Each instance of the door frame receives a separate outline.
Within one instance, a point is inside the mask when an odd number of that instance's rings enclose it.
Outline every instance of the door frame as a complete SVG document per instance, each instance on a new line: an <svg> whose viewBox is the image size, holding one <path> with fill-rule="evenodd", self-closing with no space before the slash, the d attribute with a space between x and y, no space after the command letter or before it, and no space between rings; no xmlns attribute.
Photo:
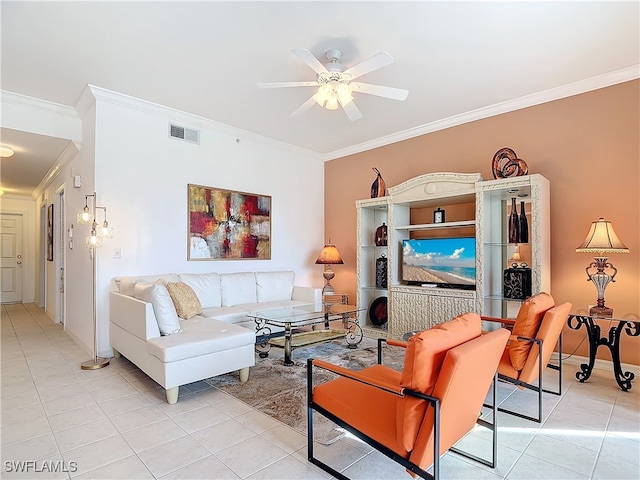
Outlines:
<svg viewBox="0 0 640 480"><path fill-rule="evenodd" d="M43 201L40 205L40 232L38 245L39 253L39 269L38 282L39 286L38 293L39 308L46 308L46 236L46 217L47 213L46 208L46 201Z"/></svg>
<svg viewBox="0 0 640 480"><path fill-rule="evenodd" d="M65 233L66 229L65 212L65 205L64 184L55 191L54 219L57 219L57 226L54 222L54 262L56 271L55 280L55 290L57 294L55 321L64 325L65 321L66 303L66 256Z"/></svg>
<svg viewBox="0 0 640 480"><path fill-rule="evenodd" d="M15 287L19 289L19 299L16 301L5 302L8 304L22 303L24 299L26 284L26 275L25 271L28 266L27 261L26 263L27 257L25 250L26 242L26 227L25 215L23 212L5 211L0 211L1 216L7 216L18 217L17 223L19 224L19 237L20 243L16 243L14 256L21 265L22 266L17 268L19 271L19 286Z"/></svg>

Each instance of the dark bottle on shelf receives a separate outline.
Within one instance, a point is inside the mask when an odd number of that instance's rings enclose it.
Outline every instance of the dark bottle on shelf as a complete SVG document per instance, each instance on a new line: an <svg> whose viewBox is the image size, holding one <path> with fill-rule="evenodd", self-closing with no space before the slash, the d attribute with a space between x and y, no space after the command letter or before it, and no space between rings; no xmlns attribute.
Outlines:
<svg viewBox="0 0 640 480"><path fill-rule="evenodd" d="M519 226L518 231L518 235L519 243L528 243L529 241L528 223L525 210L525 202L522 200L520 214L518 218L518 222Z"/></svg>
<svg viewBox="0 0 640 480"><path fill-rule="evenodd" d="M512 198L511 211L509 216L508 233L508 243L513 244L519 243L519 235L518 237L519 225L516 202L516 198L514 197Z"/></svg>

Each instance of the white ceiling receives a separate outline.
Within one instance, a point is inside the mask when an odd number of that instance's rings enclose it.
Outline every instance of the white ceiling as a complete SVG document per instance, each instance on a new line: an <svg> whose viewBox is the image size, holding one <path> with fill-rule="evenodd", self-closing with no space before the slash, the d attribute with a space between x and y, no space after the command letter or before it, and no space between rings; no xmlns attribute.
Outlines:
<svg viewBox="0 0 640 480"><path fill-rule="evenodd" d="M172 2L1 2L1 89L73 107L89 84L170 107L316 152L323 158L335 158L475 117L495 113L637 77L640 61L639 2L581 1L521 2L394 1L382 2L243 2L188 1ZM293 48L308 49L320 59L330 47L343 50L342 63L351 66L383 50L395 57L395 63L361 77L359 81L407 89L410 96L403 102L362 94L353 96L364 118L351 123L343 111L329 111L317 106L296 119L289 117L313 92L312 88L257 89L258 82L314 81L315 73L290 52ZM65 148L64 142L2 129L2 143L13 144L20 150L12 159L2 159L2 189L29 194ZM11 165L19 163L33 172L33 178L21 187ZM28 162L40 160L40 168Z"/></svg>

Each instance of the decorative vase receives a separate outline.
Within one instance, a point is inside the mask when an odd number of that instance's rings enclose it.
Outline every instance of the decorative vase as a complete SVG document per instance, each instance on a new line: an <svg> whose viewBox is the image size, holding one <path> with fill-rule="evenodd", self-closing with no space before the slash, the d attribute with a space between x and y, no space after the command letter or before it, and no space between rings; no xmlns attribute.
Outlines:
<svg viewBox="0 0 640 480"><path fill-rule="evenodd" d="M382 226L377 227L375 234L375 245L378 246L387 246L388 236L388 229L385 223L383 222Z"/></svg>
<svg viewBox="0 0 640 480"><path fill-rule="evenodd" d="M519 226L516 202L516 197L512 197L511 210L509 217L508 232L508 243L513 244L518 244L519 240L518 234Z"/></svg>
<svg viewBox="0 0 640 480"><path fill-rule="evenodd" d="M520 214L518 218L519 224L518 235L519 243L529 243L528 227L528 223L525 210L525 202L521 200L521 207Z"/></svg>
<svg viewBox="0 0 640 480"><path fill-rule="evenodd" d="M374 167L372 167L377 176L373 183L371 187L371 198L383 197L387 195L386 184L381 175L378 169Z"/></svg>
<svg viewBox="0 0 640 480"><path fill-rule="evenodd" d="M387 288L387 259L385 254L382 254L376 261L376 276L375 278L376 288L383 289Z"/></svg>

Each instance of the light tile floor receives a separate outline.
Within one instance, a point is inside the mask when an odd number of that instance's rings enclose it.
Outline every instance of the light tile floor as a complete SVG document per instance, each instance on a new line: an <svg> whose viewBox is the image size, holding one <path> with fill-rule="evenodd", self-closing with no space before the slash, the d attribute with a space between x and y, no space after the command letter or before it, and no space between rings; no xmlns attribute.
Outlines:
<svg viewBox="0 0 640 480"><path fill-rule="evenodd" d="M178 404L167 405L163 390L125 359L115 359L107 369L83 371L78 365L87 359L85 353L35 305L3 305L1 324L1 478L182 479L327 479L329 475L307 462L305 436L201 381L181 388ZM441 460L441 474L443 479L570 479L640 479L640 383L629 392L619 390L609 369L597 369L588 383L575 382L578 359L571 358L565 364L563 396L545 395L543 425L499 413L499 464L494 470L449 452ZM315 447L316 455L353 479L410 479L404 469L355 439L346 437L331 445ZM499 399L507 404L535 412L535 395L500 384ZM459 443L462 448L484 456L491 452L488 431L474 430Z"/></svg>

